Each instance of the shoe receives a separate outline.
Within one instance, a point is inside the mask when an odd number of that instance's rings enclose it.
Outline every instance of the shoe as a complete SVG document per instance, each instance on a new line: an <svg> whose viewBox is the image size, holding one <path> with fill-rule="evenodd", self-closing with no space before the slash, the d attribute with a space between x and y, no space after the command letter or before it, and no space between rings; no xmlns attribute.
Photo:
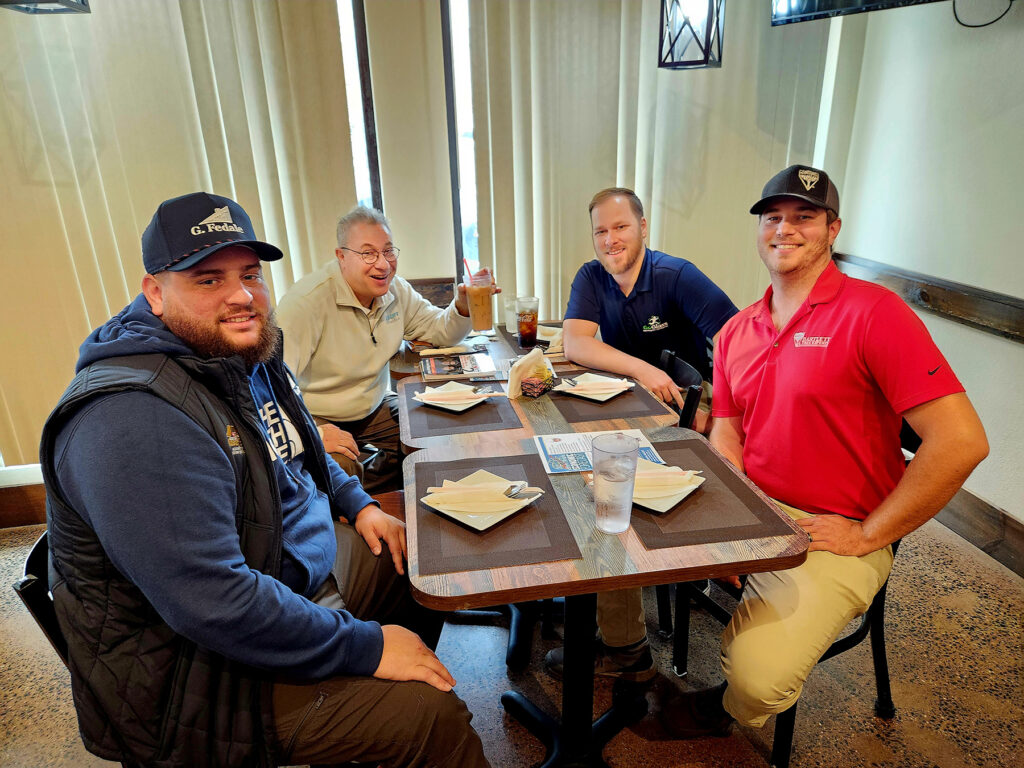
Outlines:
<svg viewBox="0 0 1024 768"><path fill-rule="evenodd" d="M597 640L595 659L595 676L615 679L635 683L649 682L658 673L646 638L631 645L618 648L609 647ZM564 675L564 647L558 647L548 652L545 657L545 670L556 679L561 680Z"/></svg>
<svg viewBox="0 0 1024 768"><path fill-rule="evenodd" d="M728 735L735 720L722 708L722 698L725 688L725 683L714 688L682 693L677 693L662 704L659 717L665 730L676 739L692 739L712 737L723 737Z"/></svg>

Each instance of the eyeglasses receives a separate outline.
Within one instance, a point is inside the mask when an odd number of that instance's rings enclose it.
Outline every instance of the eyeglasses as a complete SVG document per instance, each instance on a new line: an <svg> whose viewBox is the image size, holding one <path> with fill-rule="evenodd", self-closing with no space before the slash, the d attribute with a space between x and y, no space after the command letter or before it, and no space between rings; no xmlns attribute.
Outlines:
<svg viewBox="0 0 1024 768"><path fill-rule="evenodd" d="M380 251L373 249L365 251L360 251L342 246L341 250L349 251L359 255L366 264L371 265L377 262L382 255L388 263L393 264L397 262L400 251L400 249L394 247L390 247Z"/></svg>

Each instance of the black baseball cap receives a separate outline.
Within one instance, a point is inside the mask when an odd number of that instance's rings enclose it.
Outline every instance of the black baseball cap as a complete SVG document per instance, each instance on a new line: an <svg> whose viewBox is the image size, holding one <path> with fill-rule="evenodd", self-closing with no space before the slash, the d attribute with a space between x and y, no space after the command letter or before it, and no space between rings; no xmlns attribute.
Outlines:
<svg viewBox="0 0 1024 768"><path fill-rule="evenodd" d="M837 189L825 171L802 165L793 165L773 176L762 189L761 199L750 208L750 214L760 214L771 200L781 197L794 197L831 211L838 217L839 213L839 197Z"/></svg>
<svg viewBox="0 0 1024 768"><path fill-rule="evenodd" d="M143 261L147 274L156 274L163 271L180 271L190 268L222 248L235 245L251 248L261 260L272 261L284 258L281 249L257 239L250 220L243 208L231 199L199 191L168 200L160 204L141 238Z"/></svg>

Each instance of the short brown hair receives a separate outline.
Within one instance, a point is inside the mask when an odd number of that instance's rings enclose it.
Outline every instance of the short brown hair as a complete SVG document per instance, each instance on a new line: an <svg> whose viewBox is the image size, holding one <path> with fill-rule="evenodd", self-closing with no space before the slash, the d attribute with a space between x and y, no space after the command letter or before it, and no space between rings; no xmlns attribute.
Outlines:
<svg viewBox="0 0 1024 768"><path fill-rule="evenodd" d="M622 196L626 198L638 220L642 220L644 216L643 206L640 200L633 190L627 188L613 187L604 189L595 194L589 205L588 211L588 215L592 214L593 208L611 197Z"/></svg>

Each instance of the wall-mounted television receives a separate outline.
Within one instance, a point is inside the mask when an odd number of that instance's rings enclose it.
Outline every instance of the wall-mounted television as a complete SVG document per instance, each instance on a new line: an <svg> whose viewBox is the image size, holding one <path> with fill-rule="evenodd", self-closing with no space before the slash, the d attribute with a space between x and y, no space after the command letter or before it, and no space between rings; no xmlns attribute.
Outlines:
<svg viewBox="0 0 1024 768"><path fill-rule="evenodd" d="M941 0L772 0L772 10L771 25L778 25L807 21L848 14L902 7L940 1Z"/></svg>

